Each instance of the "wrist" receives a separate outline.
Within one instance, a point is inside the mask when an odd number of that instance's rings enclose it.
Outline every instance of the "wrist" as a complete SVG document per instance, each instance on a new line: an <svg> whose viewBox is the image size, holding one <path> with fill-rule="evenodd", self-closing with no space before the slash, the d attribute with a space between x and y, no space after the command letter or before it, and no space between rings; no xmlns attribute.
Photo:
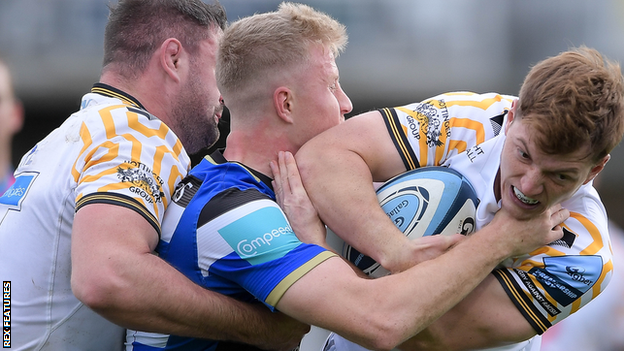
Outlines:
<svg viewBox="0 0 624 351"><path fill-rule="evenodd" d="M512 241L504 237L505 233L501 234L497 228L488 225L469 236L467 241L476 247L478 254L482 255L486 254L497 264L512 256L515 248L515 246Z"/></svg>

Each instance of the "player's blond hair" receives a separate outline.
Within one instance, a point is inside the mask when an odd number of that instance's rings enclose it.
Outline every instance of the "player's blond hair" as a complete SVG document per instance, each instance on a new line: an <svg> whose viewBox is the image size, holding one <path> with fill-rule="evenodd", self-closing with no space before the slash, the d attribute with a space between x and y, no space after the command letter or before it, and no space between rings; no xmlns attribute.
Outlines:
<svg viewBox="0 0 624 351"><path fill-rule="evenodd" d="M583 46L544 60L535 65L527 75L520 91L517 114L533 127L538 147L543 151L552 154L568 154L589 145L591 150L587 157L593 161L598 161L609 153L622 139L624 132L624 88L623 79L619 64L604 59L598 51Z"/></svg>
<svg viewBox="0 0 624 351"><path fill-rule="evenodd" d="M228 94L239 94L247 88L255 85L250 83L262 82L276 72L285 71L297 65L308 62L311 44L317 43L330 50L336 58L345 48L347 41L346 27L329 16L306 5L285 2L280 4L277 11L249 16L233 23L226 29L220 45L217 64L217 85L226 99Z"/></svg>

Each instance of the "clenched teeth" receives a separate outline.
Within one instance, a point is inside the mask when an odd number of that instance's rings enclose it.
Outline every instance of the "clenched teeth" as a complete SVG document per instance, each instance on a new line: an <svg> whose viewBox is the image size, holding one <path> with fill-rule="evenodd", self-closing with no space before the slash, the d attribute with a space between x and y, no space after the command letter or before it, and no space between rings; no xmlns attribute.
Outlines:
<svg viewBox="0 0 624 351"><path fill-rule="evenodd" d="M533 199L532 199L526 196L515 187L513 187L514 193L519 200L524 203L530 205L534 205L538 203L540 201Z"/></svg>

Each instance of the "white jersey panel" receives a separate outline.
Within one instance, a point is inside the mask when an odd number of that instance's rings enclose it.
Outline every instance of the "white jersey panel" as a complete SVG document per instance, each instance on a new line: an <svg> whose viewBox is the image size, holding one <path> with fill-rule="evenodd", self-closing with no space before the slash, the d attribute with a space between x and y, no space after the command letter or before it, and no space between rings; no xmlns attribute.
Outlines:
<svg viewBox="0 0 624 351"><path fill-rule="evenodd" d="M127 207L139 213L158 231L173 187L187 173L190 162L178 139L164 124L141 108L140 103L129 96L112 88L97 84L90 93L84 96L81 110L71 116L23 157L16 171L16 183L0 199L0 279L11 282L12 312L12 348L18 350L120 350L123 345L123 329L107 321L79 302L72 293L70 282L71 274L71 229L76 208L92 203L104 203Z"/></svg>

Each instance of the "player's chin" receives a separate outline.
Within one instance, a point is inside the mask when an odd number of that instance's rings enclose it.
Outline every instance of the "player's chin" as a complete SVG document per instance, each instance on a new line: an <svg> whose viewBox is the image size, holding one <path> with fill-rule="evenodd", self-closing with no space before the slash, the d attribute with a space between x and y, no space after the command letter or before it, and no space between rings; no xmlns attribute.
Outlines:
<svg viewBox="0 0 624 351"><path fill-rule="evenodd" d="M507 201L503 200L502 206L515 218L518 220L527 220L532 218L542 213L545 209L541 202L534 204L530 205L523 202L514 197Z"/></svg>

